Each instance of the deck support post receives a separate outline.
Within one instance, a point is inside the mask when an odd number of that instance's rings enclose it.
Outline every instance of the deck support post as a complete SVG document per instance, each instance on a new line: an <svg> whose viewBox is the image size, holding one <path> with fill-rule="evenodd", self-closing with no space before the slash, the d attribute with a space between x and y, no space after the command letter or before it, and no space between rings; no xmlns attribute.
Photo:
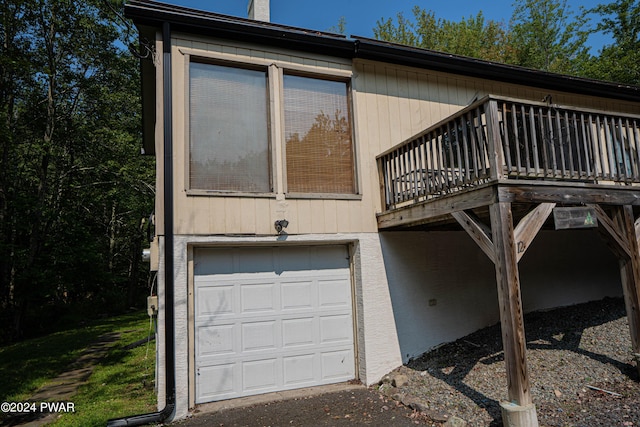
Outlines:
<svg viewBox="0 0 640 427"><path fill-rule="evenodd" d="M622 234L628 244L630 258L619 258L621 277L632 345L632 350L634 354L638 371L640 374L640 255L638 245L638 240L632 207L631 205L619 206L616 210L617 221L621 229Z"/></svg>
<svg viewBox="0 0 640 427"><path fill-rule="evenodd" d="M502 337L507 376L508 392L508 401L501 404L503 411L503 422L505 427L537 427L538 423L535 406L532 402L526 355L526 344L519 278L517 249L515 240L511 204L506 202L497 202L490 205L491 224L494 249L494 257L499 303Z"/></svg>
<svg viewBox="0 0 640 427"><path fill-rule="evenodd" d="M612 216L610 217L600 205L594 205L597 214L600 234L619 260L620 274L629 326L633 353L638 371L640 374L640 255L638 237L639 230L634 217L632 205L620 205L612 207Z"/></svg>

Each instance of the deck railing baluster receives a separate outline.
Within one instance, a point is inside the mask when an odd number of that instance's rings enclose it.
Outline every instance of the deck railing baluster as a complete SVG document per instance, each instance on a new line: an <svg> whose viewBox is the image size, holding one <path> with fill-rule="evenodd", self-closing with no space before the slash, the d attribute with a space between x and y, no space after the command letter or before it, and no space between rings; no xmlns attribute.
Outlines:
<svg viewBox="0 0 640 427"><path fill-rule="evenodd" d="M456 172L455 177L456 177L455 182L456 185L463 185L464 183L463 165L461 151L460 142L460 136L458 132L458 123L459 119L454 119L453 124L453 128L452 143L455 144L455 157L456 163L454 163L455 168Z"/></svg>
<svg viewBox="0 0 640 427"><path fill-rule="evenodd" d="M517 118L516 116L517 108L515 103L511 103L509 107L511 114L511 123L514 140L511 145L515 146L516 156L516 160L517 176L527 176L527 170L523 171L522 164L522 156L520 148L520 142L518 133ZM505 104L505 121L507 132L509 131L508 126L509 122L506 115L506 102Z"/></svg>
<svg viewBox="0 0 640 427"><path fill-rule="evenodd" d="M586 122L585 114L580 112L580 120L581 140L583 144L583 148L585 155L586 179L592 179L595 174L592 174L591 166L596 163L594 157L590 148L592 146L590 138L590 133L586 132L587 127L585 126Z"/></svg>
<svg viewBox="0 0 640 427"><path fill-rule="evenodd" d="M565 109L564 114L564 119L566 132L566 151L565 158L568 158L568 163L567 178L571 179L576 171L574 164L574 153L571 135L572 128L573 130L572 122L570 122L568 113Z"/></svg>
<svg viewBox="0 0 640 427"><path fill-rule="evenodd" d="M466 185L471 183L471 171L472 167L470 161L470 149L468 141L468 128L466 118L464 115L460 119L460 130L462 141L462 151L464 154L464 179L463 184Z"/></svg>
<svg viewBox="0 0 640 427"><path fill-rule="evenodd" d="M414 139L411 144L411 153L413 180L413 198L420 196L420 184L418 181L418 174L420 170L418 167L418 160L417 156L418 152L418 140Z"/></svg>
<svg viewBox="0 0 640 427"><path fill-rule="evenodd" d="M500 104L502 108L498 108L499 116L499 130L501 134L501 138L503 142L502 147L506 164L507 170L507 175L510 175L515 172L512 169L512 163L510 141L508 129L507 110L506 101ZM515 174L518 175L517 171Z"/></svg>
<svg viewBox="0 0 640 427"><path fill-rule="evenodd" d="M614 181L619 181L621 177L620 171L618 165L618 149L613 138L612 131L609 124L609 119L608 121L607 116L603 116L603 121L604 137L606 144L607 148L607 152L609 156L609 164L611 171L611 176Z"/></svg>
<svg viewBox="0 0 640 427"><path fill-rule="evenodd" d="M489 162L489 157L488 144L485 131L485 113L484 109L476 111L478 112L477 121L478 119L476 131L478 136L478 143L481 150L481 158L480 158L482 166L483 174L485 177L490 175Z"/></svg>
<svg viewBox="0 0 640 427"><path fill-rule="evenodd" d="M561 116L560 112L554 109L550 109L555 117L555 137L551 140L558 152L560 159L560 167L559 171L560 173L559 178L563 178L567 177L567 167L566 144L563 132Z"/></svg>
<svg viewBox="0 0 640 427"><path fill-rule="evenodd" d="M429 193L428 184L425 175L425 171L426 171L424 158L425 136L418 137L418 143L416 149L418 167L418 177L420 184L418 193L418 197L422 197Z"/></svg>
<svg viewBox="0 0 640 427"><path fill-rule="evenodd" d="M631 182L634 175L634 168L631 159L633 159L633 155L630 142L626 128L624 125L621 117L618 117L618 130L617 135L619 135L619 144L620 144L623 156L622 157L622 165L624 176L624 182Z"/></svg>
<svg viewBox="0 0 640 427"><path fill-rule="evenodd" d="M638 169L638 175L635 180L640 181L640 136L638 132L638 120L632 120L633 127L628 128L634 142L634 146L636 150L636 162Z"/></svg>
<svg viewBox="0 0 640 427"><path fill-rule="evenodd" d="M574 143L576 156L577 166L576 177L579 179L586 177L586 173L584 169L584 165L586 157L585 153L581 153L580 134L580 128L578 125L578 121L576 113L572 111L571 122L571 126L570 128L573 132L573 138L570 140Z"/></svg>
<svg viewBox="0 0 640 427"><path fill-rule="evenodd" d="M472 175L474 181L480 177L479 165L478 152L478 148L476 144L475 132L474 131L473 120L474 122L472 111L464 115L466 124L465 128L467 129L469 142L471 149L470 148L471 153Z"/></svg>
<svg viewBox="0 0 640 427"><path fill-rule="evenodd" d="M550 175L552 178L556 178L558 168L557 167L557 159L555 146L554 141L555 136L553 130L553 123L551 110L547 108L545 118L546 116L547 127L544 140L545 144L549 151L551 164L549 166L550 171Z"/></svg>

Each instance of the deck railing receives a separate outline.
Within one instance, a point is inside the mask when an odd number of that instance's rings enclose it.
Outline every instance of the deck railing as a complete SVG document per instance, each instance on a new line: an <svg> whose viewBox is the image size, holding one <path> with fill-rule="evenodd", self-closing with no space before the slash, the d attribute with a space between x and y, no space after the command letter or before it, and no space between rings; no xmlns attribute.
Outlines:
<svg viewBox="0 0 640 427"><path fill-rule="evenodd" d="M583 110L499 97L486 97L377 157L385 210L455 192L466 188L504 179L525 179L620 184L640 183L640 116L610 114L603 111Z"/></svg>

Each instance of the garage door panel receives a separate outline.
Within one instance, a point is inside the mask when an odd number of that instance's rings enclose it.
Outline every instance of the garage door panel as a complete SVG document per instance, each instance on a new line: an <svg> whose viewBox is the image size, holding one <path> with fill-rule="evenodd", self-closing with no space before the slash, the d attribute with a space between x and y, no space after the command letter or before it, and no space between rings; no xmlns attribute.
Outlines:
<svg viewBox="0 0 640 427"><path fill-rule="evenodd" d="M242 374L243 384L242 391L247 392L264 391L274 389L277 387L278 368L279 362L277 358L245 362L242 365Z"/></svg>
<svg viewBox="0 0 640 427"><path fill-rule="evenodd" d="M315 293L315 289L313 281L308 280L305 281L281 282L281 297L282 303L281 307L284 310L314 309Z"/></svg>
<svg viewBox="0 0 640 427"><path fill-rule="evenodd" d="M196 333L196 337L198 344L198 356L202 357L226 355L236 353L235 346L235 337L238 335L234 331L236 324L229 324L227 325L215 325L198 327Z"/></svg>
<svg viewBox="0 0 640 427"><path fill-rule="evenodd" d="M305 355L285 357L283 360L283 377L284 385L301 385L313 383L317 375L316 368L318 365L318 359L317 354L305 354Z"/></svg>
<svg viewBox="0 0 640 427"><path fill-rule="evenodd" d="M219 316L227 314L227 315L235 313L234 285L219 285L217 286L202 286L198 291L198 297L196 301L196 310L198 317Z"/></svg>
<svg viewBox="0 0 640 427"><path fill-rule="evenodd" d="M349 257L346 245L337 249L335 246L317 246L312 248L311 269L322 270L340 270L349 267Z"/></svg>
<svg viewBox="0 0 640 427"><path fill-rule="evenodd" d="M276 264L274 251L261 248L236 248L236 257L234 258L234 262L237 267L234 272L251 273L270 273L276 271L277 267Z"/></svg>
<svg viewBox="0 0 640 427"><path fill-rule="evenodd" d="M342 314L344 315L321 316L320 321L320 344L337 343L344 342L348 343L353 341L352 337L353 333L351 316Z"/></svg>
<svg viewBox="0 0 640 427"><path fill-rule="evenodd" d="M195 253L194 272L195 275L202 276L212 274L222 275L225 274L234 274L234 258L235 258L233 250L226 250L210 248L205 249L197 249Z"/></svg>
<svg viewBox="0 0 640 427"><path fill-rule="evenodd" d="M240 313L243 314L254 312L274 312L277 308L275 285L274 283L256 283L252 284L239 284L241 297L240 300Z"/></svg>
<svg viewBox="0 0 640 427"><path fill-rule="evenodd" d="M199 396L201 401L205 401L218 398L227 398L236 394L235 389L234 378L238 376L234 374L236 363L230 363L228 364L216 365L200 368L197 374Z"/></svg>
<svg viewBox="0 0 640 427"><path fill-rule="evenodd" d="M341 351L327 352L322 354L322 380L329 380L333 379L346 380L353 378L353 362L354 356L352 351L348 350L339 350Z"/></svg>
<svg viewBox="0 0 640 427"><path fill-rule="evenodd" d="M320 280L318 281L319 295L319 303L320 307L351 307L351 291L348 285L348 280L345 280L343 276L342 278Z"/></svg>
<svg viewBox="0 0 640 427"><path fill-rule="evenodd" d="M267 321L244 323L242 325L242 346L241 348L243 352L248 352L266 350L277 350L277 326L276 321L271 320Z"/></svg>
<svg viewBox="0 0 640 427"><path fill-rule="evenodd" d="M196 404L274 391L345 381L355 377L350 271L345 247L330 246L321 248L270 248L196 249L194 286L195 332ZM225 264L216 260L216 256L222 256ZM228 263L233 265L233 272L229 273ZM317 257L326 257L326 263ZM217 267L206 266L207 262ZM223 274L216 273L218 267Z"/></svg>
<svg viewBox="0 0 640 427"><path fill-rule="evenodd" d="M314 345L314 337L318 335L314 332L317 328L317 320L311 316L307 318L302 318L286 319L282 320L282 332L283 348L284 348Z"/></svg>
<svg viewBox="0 0 640 427"><path fill-rule="evenodd" d="M288 273L300 271L306 271L311 270L311 260L310 247L286 248L282 248L277 248L278 256L278 262L277 267L274 271L278 274L285 272Z"/></svg>

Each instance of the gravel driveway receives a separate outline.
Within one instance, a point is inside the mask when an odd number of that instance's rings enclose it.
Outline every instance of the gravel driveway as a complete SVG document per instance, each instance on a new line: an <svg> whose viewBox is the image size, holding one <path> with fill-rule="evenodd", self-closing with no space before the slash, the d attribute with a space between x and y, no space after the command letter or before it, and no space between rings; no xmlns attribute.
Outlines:
<svg viewBox="0 0 640 427"><path fill-rule="evenodd" d="M532 397L536 406L540 425L549 427L640 426L640 387L637 368L631 350L630 337L623 299L606 299L600 301L524 316L527 342L527 359L531 381ZM455 415L467 421L470 426L502 426L499 401L506 398L507 385L499 325L479 331L455 342L441 347L400 368L394 373L406 376L408 384L397 389L387 384L380 388L386 394L422 410L436 420L442 420L451 415Z"/></svg>
<svg viewBox="0 0 640 427"><path fill-rule="evenodd" d="M502 425L499 401L505 398L507 388L499 325L482 330L428 353L391 373L382 385L367 389L362 387L320 395L259 404L247 407L200 414L176 424L192 427L211 426L339 426L347 425L408 426L415 425L493 427ZM629 332L623 299L607 299L600 301L525 316L527 355L533 397L541 427L640 427L640 387L637 368L632 356Z"/></svg>

